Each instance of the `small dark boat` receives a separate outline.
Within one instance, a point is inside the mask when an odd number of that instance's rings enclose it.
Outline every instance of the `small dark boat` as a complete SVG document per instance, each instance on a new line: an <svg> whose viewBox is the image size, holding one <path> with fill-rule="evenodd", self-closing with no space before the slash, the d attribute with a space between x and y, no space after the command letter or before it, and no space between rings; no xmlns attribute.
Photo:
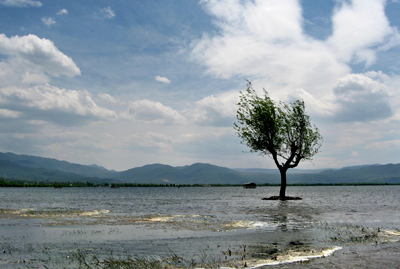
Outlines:
<svg viewBox="0 0 400 269"><path fill-rule="evenodd" d="M253 189L257 187L256 183L250 182L248 183L243 184L243 188L248 189Z"/></svg>

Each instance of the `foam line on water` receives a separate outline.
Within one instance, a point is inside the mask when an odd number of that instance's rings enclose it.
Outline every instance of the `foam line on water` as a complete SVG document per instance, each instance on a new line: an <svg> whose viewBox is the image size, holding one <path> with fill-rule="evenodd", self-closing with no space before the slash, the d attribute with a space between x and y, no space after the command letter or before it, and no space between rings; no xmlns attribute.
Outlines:
<svg viewBox="0 0 400 269"><path fill-rule="evenodd" d="M274 265L278 265L282 264L309 261L307 260L318 258L330 256L335 252L343 248L339 247L332 247L332 248L322 251L321 254L317 255L297 256L293 257L293 256L286 257L288 258L283 260L277 261L272 261L260 264L250 267L250 268L254 269L264 267L262 266Z"/></svg>

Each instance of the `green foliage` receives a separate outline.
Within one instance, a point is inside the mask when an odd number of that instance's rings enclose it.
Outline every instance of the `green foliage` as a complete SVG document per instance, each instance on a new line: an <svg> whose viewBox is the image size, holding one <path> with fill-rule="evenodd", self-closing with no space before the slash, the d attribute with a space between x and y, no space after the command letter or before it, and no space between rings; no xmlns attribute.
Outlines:
<svg viewBox="0 0 400 269"><path fill-rule="evenodd" d="M282 102L276 103L269 97L267 92L264 89L264 97L259 97L249 81L245 93L241 92L240 100L238 104L237 116L238 124L235 123L234 128L244 144L248 146L252 152L258 152L262 155L266 155L272 157L280 170L296 167L301 160L312 160L312 158L319 150L322 144L322 138L317 127L310 124L310 117L306 114L304 101L298 100L289 104ZM278 157L284 160L281 164Z"/></svg>

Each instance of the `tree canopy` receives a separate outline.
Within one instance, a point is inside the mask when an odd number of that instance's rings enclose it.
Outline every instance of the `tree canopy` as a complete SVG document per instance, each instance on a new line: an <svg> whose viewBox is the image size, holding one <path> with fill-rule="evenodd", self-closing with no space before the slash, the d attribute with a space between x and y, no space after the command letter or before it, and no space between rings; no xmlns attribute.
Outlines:
<svg viewBox="0 0 400 269"><path fill-rule="evenodd" d="M249 81L245 92L240 92L240 100L238 104L237 116L238 124L234 123L234 128L244 144L248 146L251 152L257 152L271 157L281 173L281 189L280 198L285 200L286 176L286 171L290 168L295 168L302 160L312 160L312 158L319 150L322 144L323 139L319 132L318 128L310 123L310 118L305 111L305 103L301 100L297 100L288 104L281 101L276 103L269 97L267 92L264 89L264 97L259 97Z"/></svg>

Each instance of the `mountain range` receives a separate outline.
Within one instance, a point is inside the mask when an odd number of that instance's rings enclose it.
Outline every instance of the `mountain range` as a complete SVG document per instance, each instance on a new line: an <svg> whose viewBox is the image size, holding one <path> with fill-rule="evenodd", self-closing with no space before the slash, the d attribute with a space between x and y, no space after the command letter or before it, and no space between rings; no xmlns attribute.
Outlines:
<svg viewBox="0 0 400 269"><path fill-rule="evenodd" d="M127 183L150 184L242 184L248 182L254 182L258 184L278 184L280 180L279 170L275 169L231 169L204 163L196 163L191 165L175 167L162 164L151 164L119 172L96 165L82 165L54 159L27 155L20 155L12 153L0 153L0 177L30 181L72 182L76 181L98 183ZM345 167L340 169L322 169L310 170L292 169L288 171L288 184L353 184L360 183L365 184L386 183L391 184L400 183L400 164L392 164L380 165L369 165Z"/></svg>

